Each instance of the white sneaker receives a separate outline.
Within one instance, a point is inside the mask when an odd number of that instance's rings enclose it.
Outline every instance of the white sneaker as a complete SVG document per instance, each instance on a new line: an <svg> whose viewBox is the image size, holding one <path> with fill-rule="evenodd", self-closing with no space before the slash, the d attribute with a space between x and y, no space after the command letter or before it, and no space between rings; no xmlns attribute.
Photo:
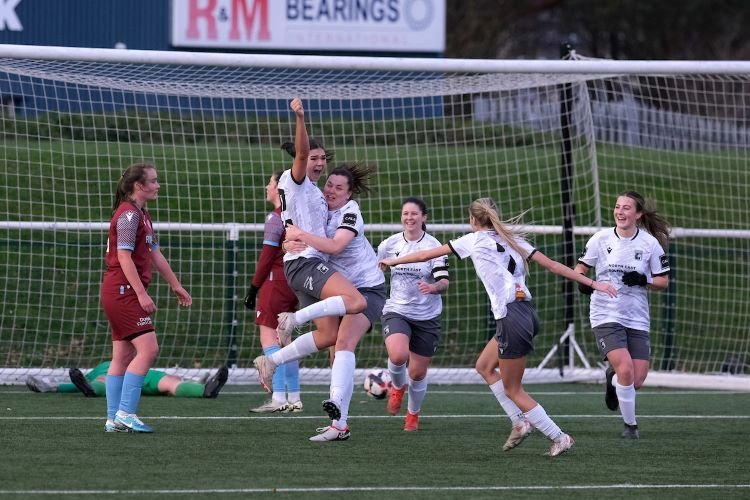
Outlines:
<svg viewBox="0 0 750 500"><path fill-rule="evenodd" d="M567 434L563 433L558 439L553 442L547 455L551 457L559 456L569 450L573 447L575 443L572 437Z"/></svg>
<svg viewBox="0 0 750 500"><path fill-rule="evenodd" d="M331 426L324 427L316 429L317 435L310 438L310 441L316 442L343 441L349 439L351 434L348 426L342 430L331 425Z"/></svg>
<svg viewBox="0 0 750 500"><path fill-rule="evenodd" d="M258 372L258 378L261 385L266 392L272 393L272 381L275 370L276 367L271 365L265 355L260 355L254 359L253 363Z"/></svg>
<svg viewBox="0 0 750 500"><path fill-rule="evenodd" d="M288 413L292 413L301 412L303 411L303 404L300 399L299 401L291 402L287 403L286 408L284 411Z"/></svg>
<svg viewBox="0 0 750 500"><path fill-rule="evenodd" d="M533 430L532 425L527 420L523 420L519 425L513 427L509 436L503 446L503 451L508 451L518 446L530 435Z"/></svg>
<svg viewBox="0 0 750 500"><path fill-rule="evenodd" d="M283 312L278 315L278 325L276 330L279 342L282 347L290 344L292 339L292 334L297 326L296 320L293 312Z"/></svg>
<svg viewBox="0 0 750 500"><path fill-rule="evenodd" d="M251 409L250 412L257 413L272 413L277 412L281 413L287 411L287 402L279 402L272 399L258 407Z"/></svg>
<svg viewBox="0 0 750 500"><path fill-rule="evenodd" d="M114 420L107 419L105 423L105 432L131 432L131 430L123 425L118 423L115 423Z"/></svg>

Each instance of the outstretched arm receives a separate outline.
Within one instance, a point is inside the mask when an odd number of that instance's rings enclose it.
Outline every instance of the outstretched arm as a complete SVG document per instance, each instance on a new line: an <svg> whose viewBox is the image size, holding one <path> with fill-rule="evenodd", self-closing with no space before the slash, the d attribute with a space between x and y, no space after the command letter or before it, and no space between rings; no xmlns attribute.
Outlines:
<svg viewBox="0 0 750 500"><path fill-rule="evenodd" d="M379 263L381 269L385 270L386 267L409 263L422 262L435 258L451 254L452 252L451 247L447 244L442 245L442 246L416 252L411 253L400 257L383 259Z"/></svg>
<svg viewBox="0 0 750 500"><path fill-rule="evenodd" d="M304 119L304 110L302 102L299 98L294 98L289 105L294 112L296 117L295 148L295 156L291 173L293 180L299 184L304 180L307 174L307 165L309 153L309 140Z"/></svg>
<svg viewBox="0 0 750 500"><path fill-rule="evenodd" d="M617 292L614 286L609 283L598 282L564 265L545 256L542 252L537 251L531 256L531 260L541 265L550 272L566 278L577 283L589 286L595 290L601 291L613 298L617 296Z"/></svg>

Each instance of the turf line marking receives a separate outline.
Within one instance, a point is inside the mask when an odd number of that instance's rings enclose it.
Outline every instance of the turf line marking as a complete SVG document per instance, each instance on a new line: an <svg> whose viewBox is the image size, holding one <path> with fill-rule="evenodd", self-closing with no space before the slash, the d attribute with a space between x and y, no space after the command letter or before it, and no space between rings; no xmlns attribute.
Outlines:
<svg viewBox="0 0 750 500"><path fill-rule="evenodd" d="M320 415L275 415L255 416L251 415L245 416L181 416L177 415L155 416L144 415L139 418L150 420L234 420L275 420L282 421L292 419L300 419L305 420L314 419L318 420L324 417ZM638 419L694 420L745 420L750 419L750 415L638 415ZM31 420L35 421L96 420L103 420L103 416L0 416L0 421L18 421ZM507 415L495 414L464 414L442 415L420 415L420 419L507 419ZM592 414L557 414L549 416L554 418L575 419L622 419L619 414L600 415ZM388 415L358 415L349 417L354 420L393 419L403 419L403 415L392 416Z"/></svg>
<svg viewBox="0 0 750 500"><path fill-rule="evenodd" d="M644 490L648 489L667 490L711 490L744 489L750 488L750 484L637 484L624 483L620 484L601 485L509 486L483 486L441 487L429 486L421 487L417 486L347 487L291 488L246 488L224 489L172 489L100 490L0 490L0 495L128 495L141 494L160 495L173 494L177 495L192 494L280 493L356 492L387 492L404 491L431 492L452 491L461 492L502 491L571 491L582 490L586 491L597 490Z"/></svg>

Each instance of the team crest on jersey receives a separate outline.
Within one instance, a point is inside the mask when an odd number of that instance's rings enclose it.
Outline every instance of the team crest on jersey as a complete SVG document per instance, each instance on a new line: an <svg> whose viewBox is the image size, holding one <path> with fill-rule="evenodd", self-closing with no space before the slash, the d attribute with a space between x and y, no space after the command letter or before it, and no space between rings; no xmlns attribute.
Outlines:
<svg viewBox="0 0 750 500"><path fill-rule="evenodd" d="M130 221L131 221L135 214L135 212L133 211L127 211L125 214L125 215L129 222Z"/></svg>
<svg viewBox="0 0 750 500"><path fill-rule="evenodd" d="M609 245L606 249L606 250L609 255L612 251L612 247L610 246Z"/></svg>
<svg viewBox="0 0 750 500"><path fill-rule="evenodd" d="M634 259L638 261L642 260L642 256L643 252L641 251L636 251L634 254Z"/></svg>
<svg viewBox="0 0 750 500"><path fill-rule="evenodd" d="M342 224L353 225L355 225L357 221L357 214L353 213L347 213L343 215Z"/></svg>

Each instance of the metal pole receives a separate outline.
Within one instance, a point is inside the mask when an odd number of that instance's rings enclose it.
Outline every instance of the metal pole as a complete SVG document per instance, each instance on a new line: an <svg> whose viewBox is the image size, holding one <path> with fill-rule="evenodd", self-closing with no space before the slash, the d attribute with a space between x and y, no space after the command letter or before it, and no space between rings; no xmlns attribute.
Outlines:
<svg viewBox="0 0 750 500"><path fill-rule="evenodd" d="M674 267L677 259L677 245L675 240L671 240L670 245L671 252L669 256L671 269L669 283L664 298L664 317L663 321L664 337L664 355L660 369L663 370L672 370L675 368L674 353L675 318L676 302L676 284Z"/></svg>
<svg viewBox="0 0 750 500"><path fill-rule="evenodd" d="M225 273L226 279L226 314L225 327L228 347L227 362L227 366L236 368L237 364L238 352L236 336L236 331L238 322L236 312L236 281L238 273L236 263L238 250L239 230L237 227L231 227L227 235L226 248L226 269Z"/></svg>
<svg viewBox="0 0 750 500"><path fill-rule="evenodd" d="M573 267L575 262L575 253L573 227L575 214L575 209L572 197L573 149L571 135L571 112L573 101L572 84L562 84L559 86L560 96L561 155L561 175L560 179L562 222L562 262L569 267ZM566 328L574 322L574 295L573 282L569 280L563 280L562 291L565 303L564 308L564 323ZM565 335L561 340L558 351L559 359L559 368L562 376L564 366L572 360L570 338ZM561 45L561 58L565 59L569 56L573 49L571 44L566 42Z"/></svg>

